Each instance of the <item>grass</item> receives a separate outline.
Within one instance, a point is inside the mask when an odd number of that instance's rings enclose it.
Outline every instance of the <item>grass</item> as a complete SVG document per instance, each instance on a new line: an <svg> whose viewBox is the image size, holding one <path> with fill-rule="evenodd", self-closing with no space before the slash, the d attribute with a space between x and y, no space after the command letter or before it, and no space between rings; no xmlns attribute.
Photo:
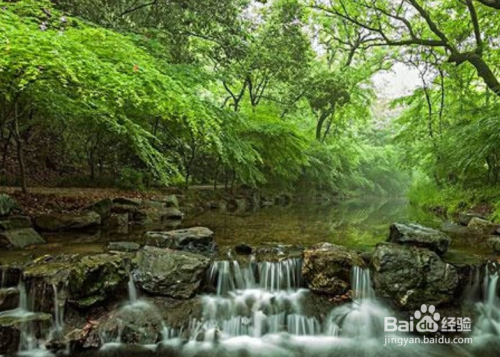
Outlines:
<svg viewBox="0 0 500 357"><path fill-rule="evenodd" d="M420 178L415 179L408 192L408 198L411 203L426 209L451 215L457 214L458 212L472 210L487 215L491 219L495 221L500 221L500 186L490 186L467 188L458 185L439 188L430 178Z"/></svg>

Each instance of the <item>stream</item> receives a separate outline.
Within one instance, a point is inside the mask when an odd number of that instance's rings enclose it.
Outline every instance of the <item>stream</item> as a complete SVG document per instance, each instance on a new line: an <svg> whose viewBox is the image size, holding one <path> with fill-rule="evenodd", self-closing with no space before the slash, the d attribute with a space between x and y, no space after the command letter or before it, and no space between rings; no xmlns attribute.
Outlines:
<svg viewBox="0 0 500 357"><path fill-rule="evenodd" d="M301 274L302 258L290 258L278 261L257 261L251 256L245 261L233 259L232 247L242 242L254 246L266 243L304 245L326 242L353 248L359 251L369 251L377 244L387 239L389 225L394 222L416 222L436 229L443 223L441 219L411 207L403 200L378 200L345 201L325 206L298 204L287 207L273 207L253 212L232 212L208 211L183 221L181 227L204 226L213 230L220 249L219 259L211 263L205 278L207 286L197 297L201 302L201 317L193 318L181 328L172 327L162 320L161 342L154 344L138 344L131 346L122 343L123 326L117 334L99 334L103 344L99 351L83 352L71 352L68 347L58 354L77 356L232 356L250 357L265 356L279 357L320 356L480 356L485 353L492 355L499 350L500 322L500 303L498 297L498 266L494 263L479 267L472 273L466 287L467 297L463 300L477 312L470 334L459 337L471 337L474 343L407 343L411 339L424 336L401 331L396 333L384 332L384 318L402 316L389 303L376 297L368 268L353 267L351 273L352 294L348 301L332 304L326 298L312 303L321 313L310 313L309 305L313 294L305 287ZM103 251L106 243L113 240L140 241L141 231L125 234L105 233L90 241L88 237L64 235L71 243L64 242L60 236L47 236L48 245L37 247L30 255L64 253L92 254ZM19 284L20 302L17 309L0 313L0 317L25 316L27 322L23 325L19 354L23 356L53 356L55 352L46 349L43 340L34 338L29 320L36 312L32 311L33 299L21 280ZM128 298L117 310L118 322L139 320L145 316L158 316L164 313L136 287L134 274L129 273ZM453 241L445 260L472 261L485 251L486 247L461 240ZM59 306L58 289L54 284L54 314L52 326L47 332L47 340L63 333L65 320L63 306ZM19 252L2 253L3 258L19 259L27 256Z"/></svg>

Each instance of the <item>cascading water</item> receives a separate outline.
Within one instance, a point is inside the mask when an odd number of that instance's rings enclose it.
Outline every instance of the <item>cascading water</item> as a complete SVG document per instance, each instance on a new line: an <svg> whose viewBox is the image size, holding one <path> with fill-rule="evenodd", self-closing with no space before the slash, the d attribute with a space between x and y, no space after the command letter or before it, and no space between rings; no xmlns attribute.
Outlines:
<svg viewBox="0 0 500 357"><path fill-rule="evenodd" d="M236 261L216 261L209 270L208 279L217 294L202 297L203 313L202 320L194 323L194 328L191 334L192 340L199 340L201 335L204 341L222 340L232 337L242 336L261 337L267 334L274 334L284 332L297 335L312 335L320 332L320 322L313 317L308 317L301 314L300 301L307 292L302 286L300 259L289 259L278 262L261 262L257 263L252 259L247 266L243 267Z"/></svg>

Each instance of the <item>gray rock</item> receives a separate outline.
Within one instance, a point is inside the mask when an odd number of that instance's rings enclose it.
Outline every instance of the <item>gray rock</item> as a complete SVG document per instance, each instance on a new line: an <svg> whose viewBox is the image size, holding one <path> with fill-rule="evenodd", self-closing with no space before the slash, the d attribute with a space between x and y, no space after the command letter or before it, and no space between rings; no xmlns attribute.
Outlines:
<svg viewBox="0 0 500 357"><path fill-rule="evenodd" d="M61 231L76 230L99 227L101 223L101 217L97 212L89 211L75 215L61 214L43 214L35 217L34 222L36 227L44 231Z"/></svg>
<svg viewBox="0 0 500 357"><path fill-rule="evenodd" d="M111 213L111 209L113 204L112 200L110 198L106 198L92 204L85 209L86 210L95 212L100 215L102 221L106 220L110 217Z"/></svg>
<svg viewBox="0 0 500 357"><path fill-rule="evenodd" d="M487 241L488 246L496 253L500 253L500 237L490 237Z"/></svg>
<svg viewBox="0 0 500 357"><path fill-rule="evenodd" d="M30 245L43 244L46 242L43 239L34 229L30 228L20 228L6 231L0 232L0 247L10 249L23 248Z"/></svg>
<svg viewBox="0 0 500 357"><path fill-rule="evenodd" d="M500 225L492 222L488 220L476 217L473 217L470 221L468 225L468 228L473 229L486 234L493 234L497 231L496 230L500 228Z"/></svg>
<svg viewBox="0 0 500 357"><path fill-rule="evenodd" d="M108 250L111 251L133 252L137 251L140 249L140 245L138 243L130 242L110 242L108 245Z"/></svg>
<svg viewBox="0 0 500 357"><path fill-rule="evenodd" d="M358 253L345 247L327 243L319 243L304 251L304 258L302 268L302 276L311 291L321 293L332 295L338 295L346 293L350 287L351 275L351 270L353 266L358 266L362 267L366 264Z"/></svg>
<svg viewBox="0 0 500 357"><path fill-rule="evenodd" d="M24 316L14 316L4 315L0 316L0 354L13 355L18 351L21 338L22 330L28 326L33 334L38 338L43 338L50 328L52 320L52 315L43 313L37 313Z"/></svg>
<svg viewBox="0 0 500 357"><path fill-rule="evenodd" d="M162 219L175 220L179 220L183 219L184 215L181 211L176 208L172 207L168 207L161 211L162 213Z"/></svg>
<svg viewBox="0 0 500 357"><path fill-rule="evenodd" d="M437 306L451 301L458 287L459 279L456 269L451 265L443 262L436 253L426 249L418 248L390 243L380 243L376 248L373 254L371 267L374 287L378 295L392 300L400 307L406 309L415 309L425 303Z"/></svg>
<svg viewBox="0 0 500 357"><path fill-rule="evenodd" d="M472 219L472 218L476 217L482 219L486 219L486 217L482 216L483 215L467 212L460 212L458 216L458 220L461 225L466 226L469 224Z"/></svg>
<svg viewBox="0 0 500 357"><path fill-rule="evenodd" d="M402 224L396 223L390 226L390 233L388 241L395 243L429 249L442 256L448 250L451 240L447 235L437 230L419 225L415 224Z"/></svg>
<svg viewBox="0 0 500 357"><path fill-rule="evenodd" d="M118 290L125 287L128 279L129 256L123 253L115 254L77 255L69 255L63 254L55 256L48 256L44 259L39 259L24 268L23 276L28 286L35 287L36 296L32 297L34 301L41 303L45 301L49 306L42 306L36 311L51 311L53 303L49 297L53 295L53 285L60 287L65 286L64 290L59 293L61 299L64 299L63 292L67 294L67 302L78 308L86 308L98 304L115 295Z"/></svg>
<svg viewBox="0 0 500 357"><path fill-rule="evenodd" d="M119 214L115 213L117 214L113 214L109 217L108 222L109 227L115 228L118 227L124 227L128 226L129 222L129 216L127 213L123 213Z"/></svg>
<svg viewBox="0 0 500 357"><path fill-rule="evenodd" d="M16 309L19 305L19 290L15 288L3 288L5 289L0 289L0 312Z"/></svg>
<svg viewBox="0 0 500 357"><path fill-rule="evenodd" d="M14 229L23 228L31 228L32 226L31 218L27 216L8 216L10 217L5 217L1 219L0 220L0 231L10 230Z"/></svg>
<svg viewBox="0 0 500 357"><path fill-rule="evenodd" d="M170 207L179 208L179 203L176 195L167 195L164 200L166 207Z"/></svg>
<svg viewBox="0 0 500 357"><path fill-rule="evenodd" d="M0 194L0 217L10 215L14 213L19 213L22 211L21 210L17 202L12 198L8 195L4 194Z"/></svg>
<svg viewBox="0 0 500 357"><path fill-rule="evenodd" d="M137 267L134 273L134 278L138 286L149 293L173 297L174 298L186 299L192 297L199 289L202 279L206 272L211 261L205 256L188 252L178 251L147 246L138 252L137 261Z"/></svg>
<svg viewBox="0 0 500 357"><path fill-rule="evenodd" d="M217 247L214 241L213 233L210 229L203 227L193 227L191 228L160 232L156 232L154 231L146 233L146 244L152 246L181 250L204 254L209 253L213 253L216 251Z"/></svg>

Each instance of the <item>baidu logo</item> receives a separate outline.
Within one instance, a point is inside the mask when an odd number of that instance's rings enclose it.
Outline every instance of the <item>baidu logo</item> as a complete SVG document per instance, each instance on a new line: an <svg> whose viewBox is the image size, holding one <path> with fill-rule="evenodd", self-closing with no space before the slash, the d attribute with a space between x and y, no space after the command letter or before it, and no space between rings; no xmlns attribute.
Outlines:
<svg viewBox="0 0 500 357"><path fill-rule="evenodd" d="M420 309L415 311L412 317L410 317L410 321L400 320L394 317L384 317L384 332L409 332L434 333L439 331L444 332L471 332L471 319L468 317L443 317L437 312L435 306L423 304Z"/></svg>

